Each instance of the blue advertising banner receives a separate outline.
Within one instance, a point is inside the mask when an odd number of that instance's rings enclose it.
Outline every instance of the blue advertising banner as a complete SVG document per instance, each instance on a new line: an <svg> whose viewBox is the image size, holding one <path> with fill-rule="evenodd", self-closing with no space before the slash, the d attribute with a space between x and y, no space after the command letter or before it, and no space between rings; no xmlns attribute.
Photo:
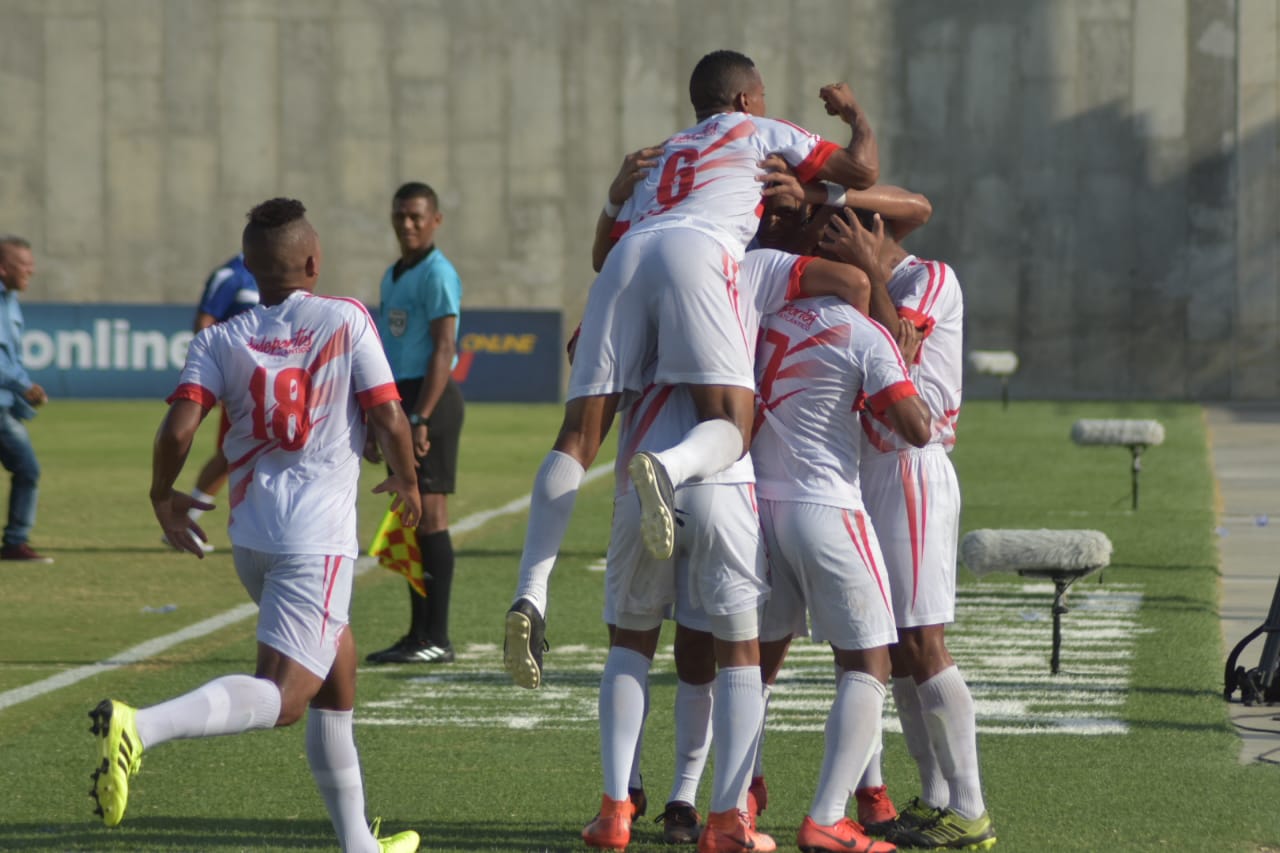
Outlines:
<svg viewBox="0 0 1280 853"><path fill-rule="evenodd" d="M56 398L163 398L175 389L190 339L194 310L187 306L24 303L25 327L22 339L23 361L32 379ZM467 400L479 402L552 402L560 400L561 366L565 362L561 343L561 312L471 309L463 309L455 377Z"/></svg>

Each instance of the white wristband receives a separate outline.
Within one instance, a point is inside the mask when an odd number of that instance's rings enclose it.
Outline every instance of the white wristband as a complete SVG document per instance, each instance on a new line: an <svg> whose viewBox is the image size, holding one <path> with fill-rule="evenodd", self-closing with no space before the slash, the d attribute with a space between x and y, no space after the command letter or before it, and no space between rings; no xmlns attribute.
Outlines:
<svg viewBox="0 0 1280 853"><path fill-rule="evenodd" d="M613 204L611 200L607 196L602 211L608 218L616 218L620 211L621 207L622 206Z"/></svg>
<svg viewBox="0 0 1280 853"><path fill-rule="evenodd" d="M826 194L825 205L841 207L845 206L846 202L846 192L845 188L837 184L829 182L824 182Z"/></svg>

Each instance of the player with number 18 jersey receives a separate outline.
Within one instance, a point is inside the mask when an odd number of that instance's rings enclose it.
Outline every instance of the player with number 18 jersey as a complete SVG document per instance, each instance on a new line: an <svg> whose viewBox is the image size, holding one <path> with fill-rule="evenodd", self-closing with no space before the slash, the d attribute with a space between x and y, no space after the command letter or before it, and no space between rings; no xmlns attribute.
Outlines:
<svg viewBox="0 0 1280 853"><path fill-rule="evenodd" d="M207 409L222 398L232 423L224 447L231 473L229 534L234 545L268 553L358 555L356 491L366 430L362 410L398 399L392 374L368 310L354 300L295 292L278 305L256 308L202 331L192 342L179 387L169 399L193 399ZM355 394L338 393L349 385Z"/></svg>

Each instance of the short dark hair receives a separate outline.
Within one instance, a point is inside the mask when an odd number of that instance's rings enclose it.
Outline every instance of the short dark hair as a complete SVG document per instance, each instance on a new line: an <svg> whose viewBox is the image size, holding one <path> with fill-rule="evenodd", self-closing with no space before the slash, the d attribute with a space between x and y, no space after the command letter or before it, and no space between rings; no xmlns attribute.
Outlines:
<svg viewBox="0 0 1280 853"><path fill-rule="evenodd" d="M0 249L5 249L12 247L27 249L31 249L31 243L26 239L15 234L0 234Z"/></svg>
<svg viewBox="0 0 1280 853"><path fill-rule="evenodd" d="M696 65L691 75L689 86L690 99L695 112L699 115L732 105L734 97L744 89L747 75L755 69L755 64L750 58L738 52L729 50L719 50L706 54Z"/></svg>
<svg viewBox="0 0 1280 853"><path fill-rule="evenodd" d="M425 183L413 181L402 184L397 190L393 197L393 201L400 201L415 198L422 198L427 200L434 210L439 210L439 206L437 193L432 187Z"/></svg>
<svg viewBox="0 0 1280 853"><path fill-rule="evenodd" d="M247 215L248 223L247 228L267 230L273 230L301 220L305 217L306 209L302 202L295 199L279 197L270 199L259 204L250 210Z"/></svg>

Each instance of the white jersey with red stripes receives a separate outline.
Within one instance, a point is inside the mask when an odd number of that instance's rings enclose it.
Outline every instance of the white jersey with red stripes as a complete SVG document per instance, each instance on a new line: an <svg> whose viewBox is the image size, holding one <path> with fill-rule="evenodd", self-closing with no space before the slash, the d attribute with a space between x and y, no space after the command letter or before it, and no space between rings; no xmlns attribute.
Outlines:
<svg viewBox="0 0 1280 853"><path fill-rule="evenodd" d="M680 442L686 433L699 422L690 392L683 385L658 385L649 383L640 395L622 414L616 470L617 495L625 494L633 489L625 465L637 451L665 451ZM799 256L775 250L762 249L748 252L737 271L736 310L749 353L755 353L762 318L781 309L798 294L802 275L814 258L807 256ZM750 455L746 455L727 469L698 483L750 483L755 481Z"/></svg>
<svg viewBox="0 0 1280 853"><path fill-rule="evenodd" d="M367 431L362 410L400 399L372 317L357 300L319 296L299 291L274 306L259 306L200 332L190 345L179 387L168 400L189 399L200 403L206 411L221 399L232 424L223 444L230 471L229 534L233 544L268 553L357 555L358 551L356 504L360 459Z"/></svg>
<svg viewBox="0 0 1280 853"><path fill-rule="evenodd" d="M716 114L666 140L658 163L634 189L631 197L623 206L615 224L614 237L674 227L688 227L713 236L739 259L758 229L761 207L760 161L776 152L792 166L801 182L811 181L838 146L788 122L736 112Z"/></svg>
<svg viewBox="0 0 1280 853"><path fill-rule="evenodd" d="M888 330L838 299L825 297L795 301L765 320L756 360L758 388L756 433L752 448L759 497L779 501L801 501L855 510L862 508L858 477L860 441L857 412L864 407L879 414L897 400L917 394L897 346Z"/></svg>
<svg viewBox="0 0 1280 853"><path fill-rule="evenodd" d="M933 430L929 444L940 444L949 452L955 444L956 425L961 404L963 372L963 298L959 282L953 269L943 262L923 260L909 254L895 268L888 284L889 294L902 317L912 320L924 334L924 339L910 370L912 378L933 419ZM884 421L864 412L862 418L867 443L872 451L884 453L910 449L911 445L895 434Z"/></svg>

